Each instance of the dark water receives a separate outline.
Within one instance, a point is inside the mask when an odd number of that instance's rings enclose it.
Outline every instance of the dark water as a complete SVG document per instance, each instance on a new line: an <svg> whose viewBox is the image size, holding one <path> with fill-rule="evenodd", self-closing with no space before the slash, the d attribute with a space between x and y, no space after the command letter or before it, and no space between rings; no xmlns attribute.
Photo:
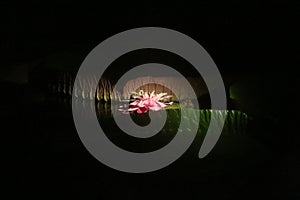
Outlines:
<svg viewBox="0 0 300 200"><path fill-rule="evenodd" d="M253 199L258 197L276 199L286 195L287 188L280 183L286 180L284 172L286 168L276 160L277 156L271 147L251 135L254 130L258 134L265 134L255 129L246 134L239 134L223 135L211 153L203 159L199 159L197 155L202 141L198 138L183 156L171 165L158 171L144 174L132 174L120 172L112 169L99 162L89 154L79 139L73 123L71 108L67 103L68 99L57 99L26 88L21 88L19 98L10 101L2 100L1 109L1 121L3 125L3 136L2 145L5 150L4 164L7 168L4 178L6 185L12 186L8 193L13 198L19 196L24 198L51 199L158 199L164 198L169 199Z"/></svg>

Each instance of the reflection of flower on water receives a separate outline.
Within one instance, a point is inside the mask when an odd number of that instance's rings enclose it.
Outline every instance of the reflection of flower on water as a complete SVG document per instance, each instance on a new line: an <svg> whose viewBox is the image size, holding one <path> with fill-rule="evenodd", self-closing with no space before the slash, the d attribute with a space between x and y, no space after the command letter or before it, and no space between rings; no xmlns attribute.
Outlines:
<svg viewBox="0 0 300 200"><path fill-rule="evenodd" d="M124 109L127 107L121 106L119 110L120 111L124 113L132 113L136 111L139 114L145 113L149 111L149 110L156 111L162 110L164 108L169 105L172 105L173 102L170 102L166 103L162 101L166 101L171 97L173 97L171 95L167 95L167 93L161 93L157 94L156 95L154 91L149 95L148 93L144 93L142 89L139 93L140 94L135 93L130 97L132 97L128 109Z"/></svg>

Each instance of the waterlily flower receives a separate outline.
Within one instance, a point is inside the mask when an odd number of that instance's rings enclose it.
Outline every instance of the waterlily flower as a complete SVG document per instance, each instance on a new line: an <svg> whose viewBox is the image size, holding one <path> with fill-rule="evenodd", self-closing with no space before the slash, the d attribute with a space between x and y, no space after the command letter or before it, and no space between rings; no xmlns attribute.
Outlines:
<svg viewBox="0 0 300 200"><path fill-rule="evenodd" d="M129 102L129 107L127 111L130 113L135 112L135 111L139 114L145 113L149 111L149 110L156 111L162 110L164 108L169 105L172 105L173 102L167 102L169 103L161 102L167 100L171 97L173 97L171 95L167 95L167 93L163 93L157 94L156 95L154 91L149 95L148 93L144 93L143 91L140 91L138 97L137 95L133 95L133 97L135 100L130 103ZM119 109L119 110L124 112L124 109Z"/></svg>

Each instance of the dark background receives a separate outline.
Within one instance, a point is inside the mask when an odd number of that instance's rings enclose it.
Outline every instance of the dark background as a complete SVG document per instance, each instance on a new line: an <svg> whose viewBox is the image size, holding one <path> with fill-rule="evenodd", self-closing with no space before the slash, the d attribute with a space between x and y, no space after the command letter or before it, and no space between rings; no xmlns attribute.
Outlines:
<svg viewBox="0 0 300 200"><path fill-rule="evenodd" d="M112 35L128 29L146 26L156 26L170 28L183 32L195 39L207 49L221 69L232 68L242 70L260 67L264 69L275 69L271 64L280 62L283 55L287 55L287 48L296 47L299 22L298 4L293 4L283 1L263 4L259 1L244 2L234 1L221 2L201 1L196 3L175 1L171 3L145 2L135 3L103 2L96 4L66 2L38 3L29 2L23 3L1 3L1 51L5 62L20 62L39 58L64 49L69 49L82 44L94 46L108 37ZM290 58L297 52L293 53Z"/></svg>
<svg viewBox="0 0 300 200"><path fill-rule="evenodd" d="M140 199L167 198L167 197L196 198L252 199L259 197L277 199L299 199L299 139L296 127L298 115L298 76L299 46L300 4L296 2L276 1L265 3L258 1L223 1L219 2L201 1L194 3L185 1L159 2L150 1L130 2L121 2L75 3L71 1L51 1L51 3L32 1L17 3L1 1L0 5L1 35L0 41L1 61L0 73L2 142L4 153L3 165L7 166L3 180L8 187L8 195L43 199L54 198L111 199L109 198ZM107 168L93 158L84 148L76 134L70 111L60 104L53 106L52 100L46 96L37 83L32 81L49 62L54 62L60 68L61 63L76 68L91 49L108 37L125 30L145 26L157 26L177 30L195 39L207 50L216 63L222 75L226 76L230 75L237 79L247 77L253 82L252 87L247 87L244 91L247 100L243 101L249 112L258 117L264 114L263 109L267 108L268 112L275 120L272 125L260 120L259 129L254 129L253 138L267 151L261 151L260 147L247 143L250 149L246 153L238 148L233 150L235 156L240 151L242 156L223 161L208 157L206 162L199 164L199 174L195 175L200 181L193 179L193 173L185 176L183 172L193 166L193 161L179 162L177 167L176 163L160 171L144 175L124 174ZM61 56L75 51L79 56L68 58ZM234 169L226 169L227 162L231 162ZM214 165L212 172L206 169ZM45 76L39 79L50 78Z"/></svg>

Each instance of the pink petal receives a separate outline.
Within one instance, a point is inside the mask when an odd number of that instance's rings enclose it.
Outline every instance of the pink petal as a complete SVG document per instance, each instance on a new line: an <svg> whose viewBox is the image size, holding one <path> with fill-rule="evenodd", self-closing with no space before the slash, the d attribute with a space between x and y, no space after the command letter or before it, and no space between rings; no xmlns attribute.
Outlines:
<svg viewBox="0 0 300 200"><path fill-rule="evenodd" d="M160 102L157 103L163 108L167 106L163 103L161 102Z"/></svg>
<svg viewBox="0 0 300 200"><path fill-rule="evenodd" d="M134 108L129 108L128 110L129 112L134 111L140 109L136 107Z"/></svg>
<svg viewBox="0 0 300 200"><path fill-rule="evenodd" d="M145 105L145 103L146 102L142 101L137 104L139 107L144 107Z"/></svg>
<svg viewBox="0 0 300 200"><path fill-rule="evenodd" d="M147 108L143 107L141 109L140 107L137 111L138 114L146 113L148 110Z"/></svg>
<svg viewBox="0 0 300 200"><path fill-rule="evenodd" d="M133 106L138 104L138 101L135 101L131 103L128 105L133 105Z"/></svg>
<svg viewBox="0 0 300 200"><path fill-rule="evenodd" d="M162 110L162 108L157 106L153 106L155 107L151 107L149 108L153 111L157 111Z"/></svg>

